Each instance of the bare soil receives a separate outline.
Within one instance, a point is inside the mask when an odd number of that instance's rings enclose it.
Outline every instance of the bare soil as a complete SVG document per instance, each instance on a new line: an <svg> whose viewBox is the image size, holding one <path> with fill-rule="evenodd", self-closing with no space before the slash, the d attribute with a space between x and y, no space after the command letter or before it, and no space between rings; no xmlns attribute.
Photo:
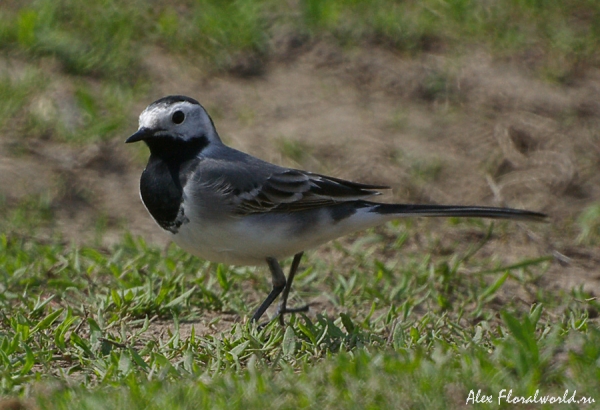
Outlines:
<svg viewBox="0 0 600 410"><path fill-rule="evenodd" d="M566 85L542 80L524 61L495 59L481 50L459 57L430 54L411 59L377 47L343 51L325 41L293 51L267 64L258 76L242 77L232 74L210 75L186 61L165 56L158 50L148 50L145 64L155 84L147 99L130 108L131 132L135 132L138 114L153 100L169 94L184 94L200 100L212 116L225 143L271 162L367 183L387 184L393 188L383 201L500 205L541 211L550 214L550 224L517 224L511 241L496 241L488 251L498 252L508 261L551 254L557 257L545 276L546 286L568 289L580 285L594 294L600 293L600 248L578 245L576 219L583 209L600 200L600 69L586 69ZM8 140L0 147L0 192L10 203L31 194L50 192L57 226L68 238L82 242L93 238L95 222L100 215L109 222L105 242L117 240L126 229L159 244L167 240L143 208L138 195L138 181L147 155L146 148L122 144L127 135L117 140L81 147L40 140L27 142L27 155L11 155ZM422 228L439 230L452 237L452 226L424 221Z"/></svg>

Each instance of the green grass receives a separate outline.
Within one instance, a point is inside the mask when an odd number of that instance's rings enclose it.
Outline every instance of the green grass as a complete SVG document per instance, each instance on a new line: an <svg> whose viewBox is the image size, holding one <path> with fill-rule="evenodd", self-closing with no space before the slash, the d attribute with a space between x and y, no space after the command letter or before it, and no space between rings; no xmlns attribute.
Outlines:
<svg viewBox="0 0 600 410"><path fill-rule="evenodd" d="M577 390L577 397L595 397L599 387L600 334L596 321L598 302L580 289L569 292L550 291L537 285L551 258L545 257L504 265L479 253L489 240L503 236L502 224L476 242L450 256L437 256L430 251L414 253L404 247L418 226L394 223L364 235L348 245L334 244L331 249L344 253L344 262L334 264L310 255L301 265L304 269L297 279L291 303L309 302L323 294L334 311L290 316L284 328L275 321L261 330L244 322L270 287L268 275L262 269L226 267L201 261L170 245L166 252L128 235L110 249L70 245L57 237L37 239L30 226L15 227L19 219L12 218L13 228L0 239L0 391L45 408L313 408L373 408L377 407L434 408L459 407L474 389L496 397L502 389L513 389L513 396L547 395L562 396L566 389ZM467 221L456 225L453 229L481 229ZM402 259L378 257L384 252L402 253ZM514 296L520 292L529 294L533 304ZM435 239L430 246L440 248Z"/></svg>
<svg viewBox="0 0 600 410"><path fill-rule="evenodd" d="M582 212L577 221L581 231L577 242L591 245L600 243L600 204L596 203L589 206Z"/></svg>
<svg viewBox="0 0 600 410"><path fill-rule="evenodd" d="M484 2L472 0L420 1L305 0L292 4L270 0L187 1L174 6L168 2L155 2L106 0L82 3L74 0L38 0L13 3L0 9L0 48L6 61L0 75L0 127L4 134L82 143L106 140L125 133L132 102L145 97L155 79L147 56L160 53L166 56L184 57L208 72L230 71L245 75L255 75L264 72L264 66L276 51L274 43L280 40L281 32L304 43L327 38L345 47L380 44L410 56L442 49L450 57L480 47L500 57L511 57L536 52L535 73L551 81L569 83L584 66L599 64L600 7L597 1L514 1ZM459 94L445 73L434 73L424 82L422 93L425 100L455 101ZM65 79L74 86L62 91ZM7 123L16 116L20 120ZM65 102L65 95L73 98Z"/></svg>
<svg viewBox="0 0 600 410"><path fill-rule="evenodd" d="M143 38L146 32L143 19L137 18L140 12L144 10L142 2L124 2L112 1L88 2L84 8L76 1L64 0L55 2L49 1L30 2L15 10L5 10L2 16L3 29L2 36L4 46L12 50L26 53L33 57L53 56L60 61L65 72L77 75L87 75L127 82L135 82L139 60L137 41Z"/></svg>
<svg viewBox="0 0 600 410"><path fill-rule="evenodd" d="M460 360L452 349L439 343L430 355L421 349L401 352L382 352L372 353L365 350L339 353L330 359L313 366L303 365L298 373L288 366L276 372L271 369L271 364L252 354L247 370L232 377L214 376L207 372L197 380L171 384L154 381L140 383L130 376L123 388L110 388L90 394L82 390L63 390L51 395L55 404L41 408L74 408L73 402L81 408L117 408L154 409L171 408L176 409L199 408L234 409L253 408L332 408L336 409L359 408L449 408L464 404L470 390L478 390L483 386L488 395L514 385L513 394L527 397L536 393L527 387L519 385L519 378L507 373L493 372L495 367L508 359L512 351L491 357L486 350L470 347L459 350L467 359ZM585 364L571 382L564 384L573 390L578 382L595 376ZM509 349L520 342L510 336L500 346ZM562 397L565 391L561 389L549 389L542 393ZM568 367L579 368L582 359L574 357L569 360ZM585 341L587 348L596 350L593 337ZM490 380L495 380L492 385L486 383Z"/></svg>
<svg viewBox="0 0 600 410"><path fill-rule="evenodd" d="M298 34L307 33L316 38L329 33L342 44L360 44L366 42L380 42L400 50L416 53L438 47L456 47L483 44L497 51L511 53L541 48L547 56L542 63L552 69L552 61L558 59L563 63L598 62L597 48L600 37L600 7L596 1L567 1L545 0L483 2L472 0L401 2L390 0L363 1L359 0L304 0L294 6L270 0L187 1L174 7L169 2L156 2L104 0L84 4L73 0L21 2L19 7L8 7L0 12L0 47L34 57L52 56L59 60L66 72L132 84L143 80L142 57L149 46L160 46L170 53L180 53L207 58L215 68L226 68L236 64L236 56L243 55L267 56L270 51L270 40L280 24L291 24Z"/></svg>

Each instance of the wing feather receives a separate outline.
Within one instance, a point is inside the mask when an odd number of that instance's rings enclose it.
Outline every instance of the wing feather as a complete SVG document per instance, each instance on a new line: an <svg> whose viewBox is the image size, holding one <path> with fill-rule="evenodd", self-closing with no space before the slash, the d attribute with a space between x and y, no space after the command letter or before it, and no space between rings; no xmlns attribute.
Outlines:
<svg viewBox="0 0 600 410"><path fill-rule="evenodd" d="M337 204L348 201L361 200L380 194L379 190L390 188L386 186L363 184L295 169L280 167L255 158L236 150L222 146L218 157L203 157L194 173L194 189L191 194L203 197L204 209L226 207L233 213L241 216L251 214L274 212L295 212Z"/></svg>
<svg viewBox="0 0 600 410"><path fill-rule="evenodd" d="M268 212L294 212L331 205L343 202L365 199L372 196L380 194L379 189L389 189L385 186L361 184L298 170L284 169L280 172L274 172L265 179L263 185L254 190L246 192L237 196L236 213L241 214Z"/></svg>

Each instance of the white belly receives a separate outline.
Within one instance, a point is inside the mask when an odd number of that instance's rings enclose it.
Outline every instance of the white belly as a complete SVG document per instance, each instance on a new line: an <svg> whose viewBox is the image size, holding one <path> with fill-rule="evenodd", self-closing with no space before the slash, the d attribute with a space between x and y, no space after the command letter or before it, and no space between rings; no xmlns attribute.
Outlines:
<svg viewBox="0 0 600 410"><path fill-rule="evenodd" d="M170 234L172 240L185 250L194 255L210 261L235 265L260 265L266 263L266 258L271 257L279 260L319 245L346 234L373 226L392 218L369 212L365 209L361 209L350 217L338 222L333 222L326 211L312 211L298 214L290 218L289 214L256 214L234 219L227 219L219 222L195 221L182 225L177 234ZM300 217L305 217L304 222Z"/></svg>

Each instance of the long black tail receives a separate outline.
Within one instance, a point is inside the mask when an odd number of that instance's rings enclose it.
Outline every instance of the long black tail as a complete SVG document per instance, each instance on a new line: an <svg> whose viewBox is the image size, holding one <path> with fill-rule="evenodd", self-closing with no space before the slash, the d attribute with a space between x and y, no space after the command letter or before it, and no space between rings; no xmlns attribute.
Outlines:
<svg viewBox="0 0 600 410"><path fill-rule="evenodd" d="M397 214L400 216L415 216L438 217L475 217L503 219L542 221L546 220L547 215L539 212L509 208L470 206L440 205L406 204L381 204L371 203L374 205L373 212L377 212L383 214Z"/></svg>

